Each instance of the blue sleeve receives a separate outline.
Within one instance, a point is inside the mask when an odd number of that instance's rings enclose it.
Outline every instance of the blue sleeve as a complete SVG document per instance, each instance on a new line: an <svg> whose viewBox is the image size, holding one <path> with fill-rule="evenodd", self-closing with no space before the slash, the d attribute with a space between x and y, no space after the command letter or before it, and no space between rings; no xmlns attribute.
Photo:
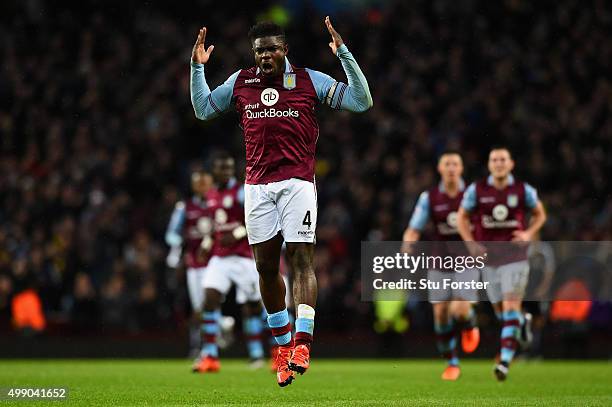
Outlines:
<svg viewBox="0 0 612 407"><path fill-rule="evenodd" d="M243 206L244 206L245 196L244 186L243 184L237 192L237 199L239 203Z"/></svg>
<svg viewBox="0 0 612 407"><path fill-rule="evenodd" d="M525 203L527 207L527 208L532 209L536 207L537 205L538 199L538 195L536 189L527 183L524 184L525 190Z"/></svg>
<svg viewBox="0 0 612 407"><path fill-rule="evenodd" d="M318 97L320 103L324 103L331 106L333 104L327 103L326 99L330 90L337 82L330 76L322 72L306 68L306 70L309 75L314 87ZM337 103L337 99L335 102Z"/></svg>
<svg viewBox="0 0 612 407"><path fill-rule="evenodd" d="M183 225L185 217L185 211L186 211L184 202L178 202L175 206L175 208L171 216L170 221L167 228L165 236L165 240L168 245L172 247L179 246L182 244L182 237L181 232Z"/></svg>
<svg viewBox="0 0 612 407"><path fill-rule="evenodd" d="M216 88L211 92L209 87L206 81L203 64L198 64L191 62L191 69L190 89L192 106L193 106L196 117L201 120L209 120L230 109L231 105L234 85L240 71L235 72L221 85Z"/></svg>
<svg viewBox="0 0 612 407"><path fill-rule="evenodd" d="M330 76L317 71L307 70L310 76L320 101L335 109L339 109L357 112L364 112L373 106L373 102L367 81L355 59L344 43L337 51L337 55L340 60L348 80L348 85L337 81Z"/></svg>
<svg viewBox="0 0 612 407"><path fill-rule="evenodd" d="M465 210L469 212L473 211L476 207L477 203L476 191L476 187L475 183L471 183L464 193L462 200L461 205Z"/></svg>
<svg viewBox="0 0 612 407"><path fill-rule="evenodd" d="M422 231L425 227L429 219L430 209L429 196L427 191L423 191L418 200L409 223L409 228L414 229L418 231Z"/></svg>

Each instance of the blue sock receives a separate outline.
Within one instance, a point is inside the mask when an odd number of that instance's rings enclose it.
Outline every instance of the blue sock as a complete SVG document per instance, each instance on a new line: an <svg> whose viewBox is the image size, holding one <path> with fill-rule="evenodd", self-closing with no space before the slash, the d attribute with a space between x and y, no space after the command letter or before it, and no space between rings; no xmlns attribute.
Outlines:
<svg viewBox="0 0 612 407"><path fill-rule="evenodd" d="M267 312L264 307L262 311L261 318L263 325L264 329L270 330L271 329L268 323L268 316ZM269 346L273 347L278 345L276 340L274 336L270 334L269 341ZM289 321L292 326L294 326L295 318L294 319L293 313L288 311Z"/></svg>
<svg viewBox="0 0 612 407"><path fill-rule="evenodd" d="M261 339L261 335L263 328L263 322L259 316L253 316L245 319L243 328L246 337L249 356L252 359L260 359L264 357L263 347Z"/></svg>
<svg viewBox="0 0 612 407"><path fill-rule="evenodd" d="M276 341L277 345L284 346L291 345L292 340L291 331L291 325L288 313L286 308L284 310L268 315L268 324L270 327L272 334Z"/></svg>
<svg viewBox="0 0 612 407"><path fill-rule="evenodd" d="M296 326L295 341L295 346L304 345L310 349L313 341L314 323L315 312L314 308L306 304L299 304L297 308L297 317L295 322Z"/></svg>
<svg viewBox="0 0 612 407"><path fill-rule="evenodd" d="M523 317L520 311L503 311L503 326L501 332L501 349L500 360L508 364L511 362L518 348L518 340Z"/></svg>
<svg viewBox="0 0 612 407"><path fill-rule="evenodd" d="M218 356L218 347L216 341L220 330L219 321L221 314L220 310L210 312L203 312L202 317L202 345L201 356L211 356L217 358Z"/></svg>
<svg viewBox="0 0 612 407"><path fill-rule="evenodd" d="M457 341L455 337L455 332L452 320L450 323L444 324L434 323L434 328L437 339L437 346L438 350L447 361L449 365L455 366L459 365L456 348Z"/></svg>

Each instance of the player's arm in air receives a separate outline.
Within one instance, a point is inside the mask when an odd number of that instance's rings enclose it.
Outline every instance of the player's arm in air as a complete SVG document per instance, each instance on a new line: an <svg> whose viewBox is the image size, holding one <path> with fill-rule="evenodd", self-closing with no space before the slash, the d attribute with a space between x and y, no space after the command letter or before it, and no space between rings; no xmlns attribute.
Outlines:
<svg viewBox="0 0 612 407"><path fill-rule="evenodd" d="M476 189L475 183L472 183L465 191L463 197L457 216L457 229L462 239L466 242L471 242L467 245L469 251L475 256L483 254L485 252L485 248L481 245L475 242L470 221L470 214L475 209L477 204Z"/></svg>
<svg viewBox="0 0 612 407"><path fill-rule="evenodd" d="M513 232L513 237L512 241L531 241L535 237L546 221L547 215L542 202L539 200L537 192L531 185L525 183L525 204L531 211L530 225L526 230Z"/></svg>
<svg viewBox="0 0 612 407"><path fill-rule="evenodd" d="M410 252L410 243L418 241L429 219L429 195L427 191L423 191L420 195L412 215L408 226L405 230L403 236L402 252L406 253Z"/></svg>
<svg viewBox="0 0 612 407"><path fill-rule="evenodd" d="M326 17L325 23L331 36L331 41L329 45L332 51L340 60L348 80L348 84L337 81L330 76L315 70L307 69L316 91L320 102L325 104L335 109L339 109L357 112L363 112L369 109L374 105L367 81L355 59L344 43L340 35L336 32L331 23L329 17Z"/></svg>
<svg viewBox="0 0 612 407"><path fill-rule="evenodd" d="M181 231L184 223L185 215L185 204L181 201L176 204L170 219L165 235L165 240L170 249L170 251L166 259L167 266L171 268L177 268L180 261L183 240Z"/></svg>
<svg viewBox="0 0 612 407"><path fill-rule="evenodd" d="M190 85L191 101L196 117L201 120L209 120L227 111L231 108L231 102L234 84L240 71L235 72L221 85L211 91L206 81L204 67L214 49L214 45L210 45L207 49L205 46L206 29L204 26L199 32L197 39L192 51L191 62L191 72Z"/></svg>

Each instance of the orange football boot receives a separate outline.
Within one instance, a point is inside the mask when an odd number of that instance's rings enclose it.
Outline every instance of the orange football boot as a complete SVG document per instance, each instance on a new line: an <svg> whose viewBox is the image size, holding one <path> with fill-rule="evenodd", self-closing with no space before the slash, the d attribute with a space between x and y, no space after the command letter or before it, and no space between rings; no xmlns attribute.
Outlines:
<svg viewBox="0 0 612 407"><path fill-rule="evenodd" d="M303 374L309 367L309 348L305 345L299 345L294 348L293 354L289 363L289 368L294 371Z"/></svg>
<svg viewBox="0 0 612 407"><path fill-rule="evenodd" d="M458 366L451 365L447 366L443 373L441 377L443 380L450 381L456 381L460 376L461 372L459 366Z"/></svg>
<svg viewBox="0 0 612 407"><path fill-rule="evenodd" d="M462 330L461 335L461 340L462 348L465 353L470 353L474 352L477 348L479 344L480 340L480 333L478 327L474 327L474 328Z"/></svg>
<svg viewBox="0 0 612 407"><path fill-rule="evenodd" d="M278 367L277 362L277 354L279 346L272 346L270 349L270 356L271 354L270 361L270 369L272 372L276 372Z"/></svg>
<svg viewBox="0 0 612 407"><path fill-rule="evenodd" d="M214 373L220 371L220 363L219 359L211 356L205 356L207 357L200 358L194 365L192 369L193 373Z"/></svg>
<svg viewBox="0 0 612 407"><path fill-rule="evenodd" d="M289 365L289 361L291 357L292 352L292 348L288 346L279 346L276 355L275 361L277 369L276 368L277 376L277 382L280 387L284 387L292 383L295 377L294 372L290 370Z"/></svg>

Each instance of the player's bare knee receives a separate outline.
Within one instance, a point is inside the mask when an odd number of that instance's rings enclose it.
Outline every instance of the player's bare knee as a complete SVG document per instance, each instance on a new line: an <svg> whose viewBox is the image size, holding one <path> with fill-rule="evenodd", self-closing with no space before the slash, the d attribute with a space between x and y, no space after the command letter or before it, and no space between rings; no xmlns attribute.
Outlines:
<svg viewBox="0 0 612 407"><path fill-rule="evenodd" d="M503 311L520 311L522 302L520 300L514 299L507 299L503 301Z"/></svg>
<svg viewBox="0 0 612 407"><path fill-rule="evenodd" d="M256 267L259 274L264 281L277 278L279 271L278 258L275 259L258 257L256 260Z"/></svg>
<svg viewBox="0 0 612 407"><path fill-rule="evenodd" d="M449 303L447 302L441 302L439 303L434 303L433 306L434 317L435 321L440 322L445 322L448 320L449 310Z"/></svg>
<svg viewBox="0 0 612 407"><path fill-rule="evenodd" d="M248 317L256 316L261 314L262 310L262 307L261 302L257 301L251 301L246 303L245 303L242 308L243 316Z"/></svg>
<svg viewBox="0 0 612 407"><path fill-rule="evenodd" d="M221 305L221 299L222 295L219 291L212 289L207 289L206 291L204 304L203 308L205 312L212 312L218 309Z"/></svg>
<svg viewBox="0 0 612 407"><path fill-rule="evenodd" d="M456 300L451 302L450 307L450 311L452 315L456 317L460 317L465 315L470 312L469 311L471 307L471 303L468 301L460 300Z"/></svg>

